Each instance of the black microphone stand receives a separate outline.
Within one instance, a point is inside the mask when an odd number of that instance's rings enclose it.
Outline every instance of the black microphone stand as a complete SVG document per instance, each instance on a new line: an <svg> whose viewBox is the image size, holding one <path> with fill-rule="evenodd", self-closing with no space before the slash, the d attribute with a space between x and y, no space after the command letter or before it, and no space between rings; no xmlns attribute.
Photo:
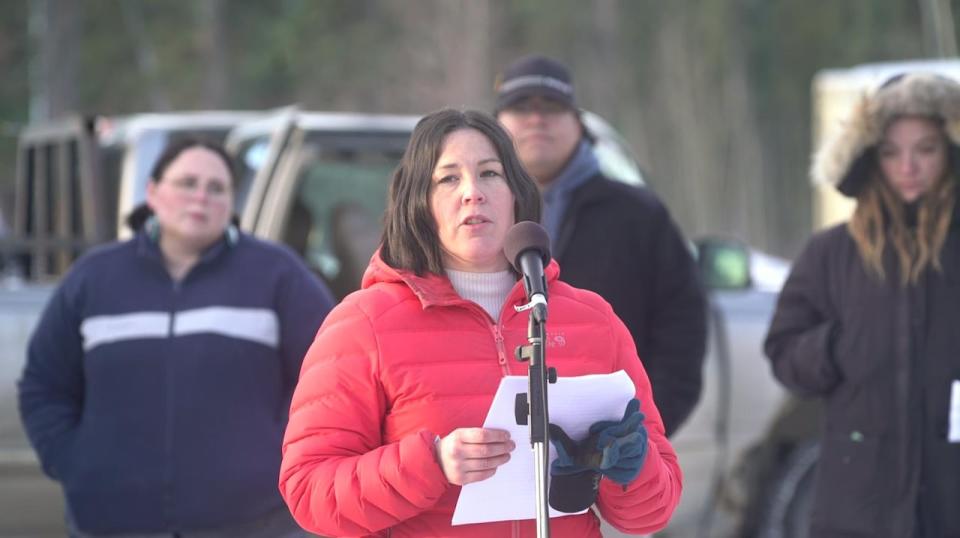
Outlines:
<svg viewBox="0 0 960 538"><path fill-rule="evenodd" d="M529 361L528 376L528 393L516 394L515 409L517 424L529 424L531 445L534 450L537 534L538 538L550 538L548 493L549 465L549 421L547 384L556 382L557 375L555 369L546 367L545 358L545 325L547 316L546 299L541 294L534 294L528 304L514 308L519 312L530 310L528 326L528 345L518 346L515 351L518 360Z"/></svg>

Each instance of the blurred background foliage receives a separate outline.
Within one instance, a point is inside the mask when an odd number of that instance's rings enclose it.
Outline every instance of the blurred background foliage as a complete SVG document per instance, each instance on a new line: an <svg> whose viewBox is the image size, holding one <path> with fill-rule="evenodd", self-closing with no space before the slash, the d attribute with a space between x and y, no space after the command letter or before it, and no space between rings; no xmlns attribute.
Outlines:
<svg viewBox="0 0 960 538"><path fill-rule="evenodd" d="M9 194L17 129L24 123L75 113L119 114L161 110L271 108L297 103L307 109L420 114L446 105L491 109L495 74L506 62L523 53L544 52L567 62L573 70L580 105L603 115L623 133L645 166L649 183L665 200L688 235L731 234L776 254L793 256L810 232L810 190L806 175L810 151L810 81L816 70L868 62L920 58L932 53L924 33L922 0L516 0L509 2L490 0L197 0L0 0L0 70L0 194Z"/></svg>

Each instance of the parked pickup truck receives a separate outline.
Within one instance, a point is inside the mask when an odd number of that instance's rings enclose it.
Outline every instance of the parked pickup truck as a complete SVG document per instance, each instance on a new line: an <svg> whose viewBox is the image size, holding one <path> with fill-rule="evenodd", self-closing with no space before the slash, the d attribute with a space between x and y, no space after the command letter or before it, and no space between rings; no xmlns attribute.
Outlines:
<svg viewBox="0 0 960 538"><path fill-rule="evenodd" d="M108 141L101 129L147 124L148 115L103 122L74 122L68 130L34 129L23 136L12 236L0 243L8 261L8 287L0 290L0 478L0 535L62 536L62 503L57 485L42 477L21 430L16 410L14 382L22 367L26 338L59 275L90 245L123 237L120 219L143 195L149 154L136 138L115 130ZM206 114L148 116L165 140L197 131L222 137L239 162L237 208L243 229L261 237L286 243L295 249L340 298L358 287L363 269L377 245L388 180L418 118L407 116L308 112L293 108L231 117L207 129ZM790 419L791 402L772 378L759 348L787 268L786 261L758 253L731 238L708 238L696 242L704 278L711 288L711 335L701 404L673 439L685 477L683 498L670 527L661 535L677 537L746 536L739 531L766 517L768 492L774 489L796 440L784 441L782 421ZM644 185L641 170L621 137L600 118L588 113L584 121L599 140L596 151L606 173L629 183ZM605 529L606 536L620 536L611 529Z"/></svg>

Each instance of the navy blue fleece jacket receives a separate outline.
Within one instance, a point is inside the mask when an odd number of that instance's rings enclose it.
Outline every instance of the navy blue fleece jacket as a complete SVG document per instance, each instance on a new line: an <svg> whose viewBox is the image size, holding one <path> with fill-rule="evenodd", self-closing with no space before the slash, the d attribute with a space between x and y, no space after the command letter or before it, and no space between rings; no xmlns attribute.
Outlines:
<svg viewBox="0 0 960 538"><path fill-rule="evenodd" d="M242 234L232 241L226 237L209 249L181 282L174 282L166 271L156 242L141 233L132 240L99 248L78 260L52 297L29 343L27 362L19 386L20 414L46 473L62 484L76 527L90 533L171 532L222 527L251 520L282 505L276 486L282 440L291 396L305 352L333 303L329 292L289 250Z"/></svg>

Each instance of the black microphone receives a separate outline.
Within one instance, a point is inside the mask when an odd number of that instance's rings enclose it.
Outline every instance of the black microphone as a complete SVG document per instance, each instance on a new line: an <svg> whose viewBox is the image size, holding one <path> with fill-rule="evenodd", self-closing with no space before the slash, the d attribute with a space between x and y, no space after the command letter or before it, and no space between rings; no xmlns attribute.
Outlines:
<svg viewBox="0 0 960 538"><path fill-rule="evenodd" d="M506 235L504 245L504 254L516 271L522 275L527 298L534 306L536 316L543 316L537 321L546 321L546 309L547 289L544 268L550 261L550 244L549 237L545 229L537 223L530 221L523 221L515 224L509 229Z"/></svg>

